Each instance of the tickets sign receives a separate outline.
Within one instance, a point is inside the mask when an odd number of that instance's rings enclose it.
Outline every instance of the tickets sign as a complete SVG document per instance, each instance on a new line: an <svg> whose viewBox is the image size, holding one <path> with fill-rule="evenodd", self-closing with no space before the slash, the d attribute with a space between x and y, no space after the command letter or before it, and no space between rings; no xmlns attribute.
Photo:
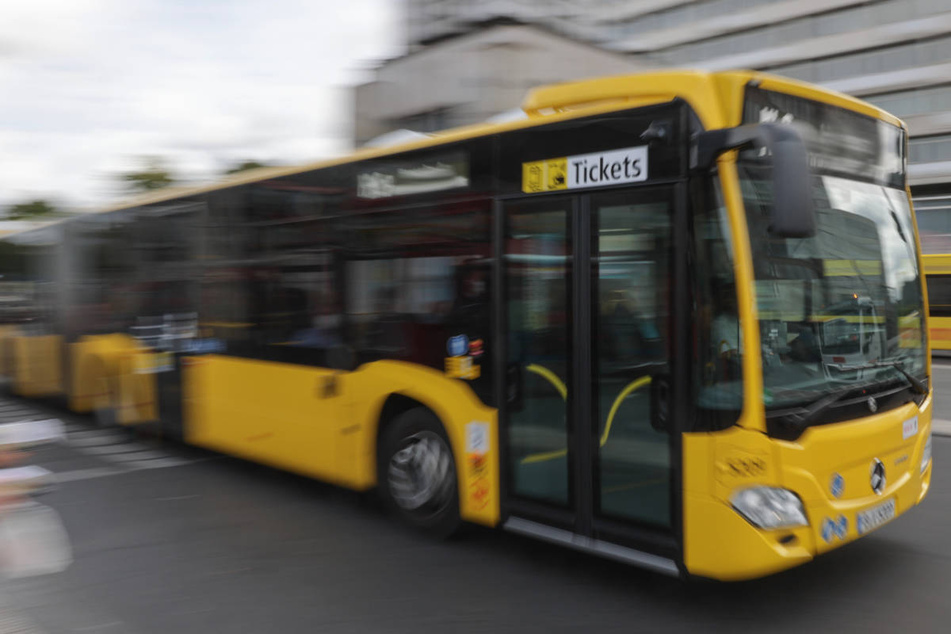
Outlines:
<svg viewBox="0 0 951 634"><path fill-rule="evenodd" d="M613 185L646 181L648 177L648 147L645 145L589 154L570 156L523 163L522 191L526 193L537 193L550 191L609 186Z"/></svg>

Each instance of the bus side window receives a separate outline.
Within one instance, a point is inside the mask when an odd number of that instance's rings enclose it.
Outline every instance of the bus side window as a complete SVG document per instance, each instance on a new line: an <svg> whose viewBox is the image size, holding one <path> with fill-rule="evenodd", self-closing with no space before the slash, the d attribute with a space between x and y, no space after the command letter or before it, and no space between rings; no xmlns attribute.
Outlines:
<svg viewBox="0 0 951 634"><path fill-rule="evenodd" d="M349 219L351 226L343 232L353 240L347 247L346 280L346 311L350 342L362 363L382 359L397 359L445 370L449 339L466 340L470 346L460 354L471 356L477 370L464 380L487 402L489 385L487 357L491 330L490 287L489 205L484 202L450 203L438 207L362 214Z"/></svg>
<svg viewBox="0 0 951 634"><path fill-rule="evenodd" d="M247 350L250 356L282 362L324 367L329 366L329 353L342 342L342 303L338 286L343 259L340 254L337 192L333 189L324 192L288 190L271 183L258 183L249 191L243 212L248 225L244 239L247 256L240 270L233 273L222 271L225 279L233 278L248 291L237 298L225 315L225 330L232 334L228 349ZM225 200L218 205L225 209Z"/></svg>

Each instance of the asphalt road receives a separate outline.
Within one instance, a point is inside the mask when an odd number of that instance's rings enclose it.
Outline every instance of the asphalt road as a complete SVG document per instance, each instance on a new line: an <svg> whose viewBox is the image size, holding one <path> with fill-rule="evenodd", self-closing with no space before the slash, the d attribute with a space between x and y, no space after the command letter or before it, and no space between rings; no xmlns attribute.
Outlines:
<svg viewBox="0 0 951 634"><path fill-rule="evenodd" d="M737 584L686 583L505 533L475 528L448 542L429 541L392 523L372 499L255 465L175 446L163 446L87 428L83 420L64 417L71 431L68 445L40 450L35 461L66 476L63 486L43 500L60 512L73 541L75 561L65 573L0 584L0 632L200 633L389 632L682 632L736 631L819 632L947 632L951 621L951 539L951 473L940 465L951 463L951 438L934 438L936 469L931 493L923 505L871 535L803 567L765 579ZM935 370L935 385L949 403L939 398L939 417L951 421L951 362ZM0 403L0 420L44 414L21 402Z"/></svg>

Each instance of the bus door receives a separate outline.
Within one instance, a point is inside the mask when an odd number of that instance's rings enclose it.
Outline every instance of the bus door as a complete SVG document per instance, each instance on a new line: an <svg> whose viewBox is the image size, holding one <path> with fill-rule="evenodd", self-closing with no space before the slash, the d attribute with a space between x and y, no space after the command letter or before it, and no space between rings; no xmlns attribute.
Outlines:
<svg viewBox="0 0 951 634"><path fill-rule="evenodd" d="M515 531L562 535L576 545L581 538L588 547L607 548L619 544L629 547L617 550L650 557L653 552L668 570L676 556L673 518L680 513L672 457L680 448L661 422L671 405L671 301L677 281L672 274L673 186L622 189L577 196L562 195L513 201L504 205L503 265L507 390L502 416L505 462L507 527Z"/></svg>

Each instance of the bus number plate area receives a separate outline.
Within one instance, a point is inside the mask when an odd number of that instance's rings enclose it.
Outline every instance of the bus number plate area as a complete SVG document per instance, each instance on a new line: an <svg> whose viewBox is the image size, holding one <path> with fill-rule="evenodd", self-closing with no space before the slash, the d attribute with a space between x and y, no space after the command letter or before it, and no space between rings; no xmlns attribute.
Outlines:
<svg viewBox="0 0 951 634"><path fill-rule="evenodd" d="M872 508L857 514L856 519L856 525L859 535L867 533L877 528L895 517L896 507L894 499L890 499Z"/></svg>

